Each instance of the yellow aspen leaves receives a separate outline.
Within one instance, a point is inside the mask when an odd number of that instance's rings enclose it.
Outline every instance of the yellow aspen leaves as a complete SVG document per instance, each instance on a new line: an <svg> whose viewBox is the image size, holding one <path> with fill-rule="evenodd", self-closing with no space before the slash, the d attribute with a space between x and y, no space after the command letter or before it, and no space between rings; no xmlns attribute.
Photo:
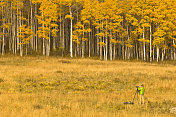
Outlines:
<svg viewBox="0 0 176 117"><path fill-rule="evenodd" d="M73 20L75 18L69 15L67 15L66 14L65 19L72 19Z"/></svg>
<svg viewBox="0 0 176 117"><path fill-rule="evenodd" d="M19 33L18 37L21 39L21 43L19 43L19 45L28 44L29 43L31 38L33 37L34 33L30 28L30 27L25 26L27 25L23 25L19 27L19 32L17 33Z"/></svg>

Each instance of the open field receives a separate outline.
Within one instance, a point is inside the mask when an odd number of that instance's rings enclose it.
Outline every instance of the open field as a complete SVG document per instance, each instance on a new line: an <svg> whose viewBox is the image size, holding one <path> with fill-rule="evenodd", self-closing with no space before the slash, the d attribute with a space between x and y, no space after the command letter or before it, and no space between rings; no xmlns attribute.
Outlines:
<svg viewBox="0 0 176 117"><path fill-rule="evenodd" d="M119 61L107 62L98 60L84 59L65 59L53 57L11 57L1 57L0 60L0 115L3 117L174 117L174 114L170 114L169 109L172 107L176 107L176 64L163 64L135 62L127 62ZM137 104L136 99L134 105L124 105L123 101L131 101L136 90L136 86L141 84L142 82L146 88L145 97L145 104L143 105Z"/></svg>

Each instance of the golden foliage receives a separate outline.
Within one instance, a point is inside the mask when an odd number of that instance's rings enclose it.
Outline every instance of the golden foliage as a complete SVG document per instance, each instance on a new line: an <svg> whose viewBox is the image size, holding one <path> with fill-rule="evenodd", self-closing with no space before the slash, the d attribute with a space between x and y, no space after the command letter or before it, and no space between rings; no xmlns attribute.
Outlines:
<svg viewBox="0 0 176 117"><path fill-rule="evenodd" d="M73 20L75 18L70 15L66 15L65 18L66 19L72 19Z"/></svg>
<svg viewBox="0 0 176 117"><path fill-rule="evenodd" d="M98 42L98 46L99 45L103 47L106 45L104 42Z"/></svg>
<svg viewBox="0 0 176 117"><path fill-rule="evenodd" d="M111 39L110 42L112 43L116 43L116 40L115 39Z"/></svg>

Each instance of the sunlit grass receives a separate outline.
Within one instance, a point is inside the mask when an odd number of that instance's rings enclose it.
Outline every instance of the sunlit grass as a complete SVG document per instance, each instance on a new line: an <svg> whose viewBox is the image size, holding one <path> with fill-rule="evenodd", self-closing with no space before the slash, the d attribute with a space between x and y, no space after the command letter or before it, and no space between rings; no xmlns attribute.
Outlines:
<svg viewBox="0 0 176 117"><path fill-rule="evenodd" d="M176 106L176 65L169 63L160 64L154 63L130 62L118 61L108 62L104 61L87 59L65 59L53 57L4 57L0 59L0 89L1 94L0 103L0 114L5 117L7 116L22 117L26 116L33 117L35 116L40 117L92 117L154 117L174 117L175 115L169 113L169 109ZM145 105L139 105L135 99L135 105L124 105L123 102L127 101L131 101L136 90L136 86L142 83L145 85L146 90L145 95Z"/></svg>

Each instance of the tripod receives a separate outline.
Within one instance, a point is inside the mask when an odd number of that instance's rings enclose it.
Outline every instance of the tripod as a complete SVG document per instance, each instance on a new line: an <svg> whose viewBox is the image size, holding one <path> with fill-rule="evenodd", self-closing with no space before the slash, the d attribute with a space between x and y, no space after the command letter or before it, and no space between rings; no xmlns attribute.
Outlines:
<svg viewBox="0 0 176 117"><path fill-rule="evenodd" d="M138 92L139 94L138 88L135 93L132 101L128 102L124 102L124 104L134 104L134 100L137 94L137 101L138 99Z"/></svg>
<svg viewBox="0 0 176 117"><path fill-rule="evenodd" d="M139 93L137 89L136 91L133 98L132 102L134 103L135 96L137 95L137 101L138 99L138 93Z"/></svg>

